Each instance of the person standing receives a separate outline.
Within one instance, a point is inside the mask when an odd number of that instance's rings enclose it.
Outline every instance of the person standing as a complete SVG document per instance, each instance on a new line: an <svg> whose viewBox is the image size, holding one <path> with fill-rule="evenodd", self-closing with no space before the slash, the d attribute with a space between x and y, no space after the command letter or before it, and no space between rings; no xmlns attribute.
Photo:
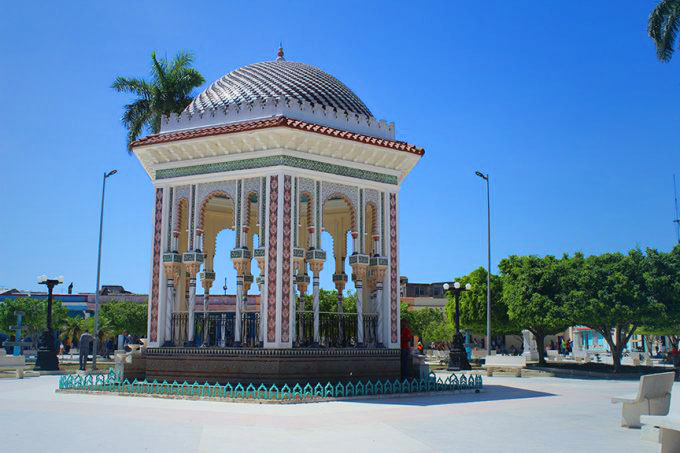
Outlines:
<svg viewBox="0 0 680 453"><path fill-rule="evenodd" d="M406 320L402 318L401 323L401 375L402 379L409 377L408 372L410 356L410 343L413 337L409 328Z"/></svg>
<svg viewBox="0 0 680 453"><path fill-rule="evenodd" d="M79 340L79 360L80 370L84 371L86 368L90 348L93 342L93 336L86 330L81 336Z"/></svg>

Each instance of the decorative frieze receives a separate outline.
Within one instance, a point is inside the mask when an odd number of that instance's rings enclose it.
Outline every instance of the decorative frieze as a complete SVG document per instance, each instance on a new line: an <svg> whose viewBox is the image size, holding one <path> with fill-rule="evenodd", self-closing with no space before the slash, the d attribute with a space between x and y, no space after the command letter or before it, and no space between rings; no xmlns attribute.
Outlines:
<svg viewBox="0 0 680 453"><path fill-rule="evenodd" d="M153 244L152 273L150 311L150 341L154 342L158 341L158 319L159 305L160 283L160 276L162 224L163 218L162 214L163 208L163 189L157 187L155 197L155 208L154 221Z"/></svg>
<svg viewBox="0 0 680 453"><path fill-rule="evenodd" d="M246 170L256 169L279 166L284 166L314 171L329 174L394 185L399 185L398 177L373 171L306 159L288 155L277 155L232 161L203 164L156 170L155 179L160 180L179 177Z"/></svg>

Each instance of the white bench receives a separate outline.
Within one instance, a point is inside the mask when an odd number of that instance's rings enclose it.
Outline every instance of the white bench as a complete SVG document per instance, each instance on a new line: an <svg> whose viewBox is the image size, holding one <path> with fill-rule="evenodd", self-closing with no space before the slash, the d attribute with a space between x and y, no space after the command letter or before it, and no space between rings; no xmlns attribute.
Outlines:
<svg viewBox="0 0 680 453"><path fill-rule="evenodd" d="M661 453L670 453L680 451L680 415L676 414L666 416L644 415L641 416L641 422L646 425L657 427L659 428L659 436L658 440L661 444Z"/></svg>
<svg viewBox="0 0 680 453"><path fill-rule="evenodd" d="M612 403L623 403L621 426L632 428L641 428L640 419L640 415L667 415L670 407L671 392L675 376L674 372L661 373L641 376L637 394L633 394L619 397L612 398Z"/></svg>
<svg viewBox="0 0 680 453"><path fill-rule="evenodd" d="M521 372L522 368L526 367L526 358L523 356L513 356L493 355L486 357L483 367L487 371L487 376L493 376L493 372L499 370L509 370L514 372L517 377L521 377Z"/></svg>
<svg viewBox="0 0 680 453"><path fill-rule="evenodd" d="M0 349L0 371L16 371L16 377L20 379L24 377L24 370L28 368L25 362L25 356L19 356L7 355L5 349Z"/></svg>
<svg viewBox="0 0 680 453"><path fill-rule="evenodd" d="M642 352L643 353L637 352L633 352L629 354L632 361L633 366L640 366L642 362L646 366L653 366L653 363L648 353Z"/></svg>
<svg viewBox="0 0 680 453"><path fill-rule="evenodd" d="M590 354L586 351L573 351L572 356L573 354L573 357L577 363L589 363L591 360Z"/></svg>
<svg viewBox="0 0 680 453"><path fill-rule="evenodd" d="M552 350L550 349L546 351L548 359L552 360L556 362L560 362L562 361L562 357L557 350Z"/></svg>

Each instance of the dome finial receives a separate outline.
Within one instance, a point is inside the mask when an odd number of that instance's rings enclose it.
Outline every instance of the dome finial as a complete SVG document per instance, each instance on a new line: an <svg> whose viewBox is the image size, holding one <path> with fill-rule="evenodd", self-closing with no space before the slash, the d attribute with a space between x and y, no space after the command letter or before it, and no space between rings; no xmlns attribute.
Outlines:
<svg viewBox="0 0 680 453"><path fill-rule="evenodd" d="M276 61L285 61L283 48L282 47L282 43L280 43L280 47L279 47Z"/></svg>

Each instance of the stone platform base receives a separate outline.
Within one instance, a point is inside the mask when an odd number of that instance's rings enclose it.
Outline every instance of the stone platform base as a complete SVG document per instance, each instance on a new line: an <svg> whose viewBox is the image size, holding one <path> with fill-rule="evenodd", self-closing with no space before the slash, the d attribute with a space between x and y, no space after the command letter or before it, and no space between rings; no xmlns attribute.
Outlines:
<svg viewBox="0 0 680 453"><path fill-rule="evenodd" d="M133 357L124 366L123 372L124 378L152 381L215 383L238 383L292 385L305 382L350 382L374 380L389 380L400 379L400 351L396 349L301 349L223 348L148 348L142 353Z"/></svg>

